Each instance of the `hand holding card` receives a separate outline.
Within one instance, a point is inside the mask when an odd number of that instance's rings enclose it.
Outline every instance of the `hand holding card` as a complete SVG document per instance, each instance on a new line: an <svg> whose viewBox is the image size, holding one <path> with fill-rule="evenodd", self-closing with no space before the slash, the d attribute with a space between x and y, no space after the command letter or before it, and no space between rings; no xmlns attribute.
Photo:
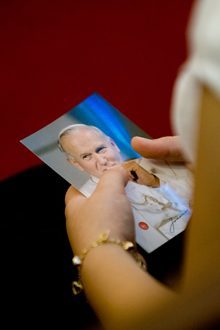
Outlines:
<svg viewBox="0 0 220 330"><path fill-rule="evenodd" d="M125 170L121 166L117 166L106 172L103 175L98 184L95 191L89 199L86 198L71 186L67 192L66 199L66 212L67 225L70 242L75 253L80 255L84 249L88 249L97 238L103 233L109 232L110 238L117 239L123 241L130 241L134 242L135 238L134 231L134 224L131 206L125 195L124 188L128 180L128 176ZM110 184L114 180L114 185Z"/></svg>
<svg viewBox="0 0 220 330"><path fill-rule="evenodd" d="M84 195L88 197L93 194L99 181L106 172L118 165L122 165L129 172L130 180L126 186L125 190L131 205L135 222L136 242L147 252L151 252L185 229L190 216L190 210L188 201L191 195L192 185L190 174L184 165L173 166L163 161L159 162L152 159L143 159L131 146L131 139L136 135L149 137L98 94L93 94L67 113L37 132L21 141L25 145ZM172 223L172 233L167 234L159 228L167 221ZM102 207L103 213L108 207L109 199ZM187 209L187 216L184 220L180 214ZM146 223L145 230L139 225L140 221ZM115 184L114 179L110 185Z"/></svg>

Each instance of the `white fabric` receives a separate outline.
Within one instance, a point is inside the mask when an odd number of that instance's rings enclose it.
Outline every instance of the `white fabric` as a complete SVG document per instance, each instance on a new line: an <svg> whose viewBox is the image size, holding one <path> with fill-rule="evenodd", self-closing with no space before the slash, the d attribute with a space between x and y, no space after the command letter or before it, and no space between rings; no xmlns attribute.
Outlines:
<svg viewBox="0 0 220 330"><path fill-rule="evenodd" d="M94 191L96 187L99 180L98 178L94 177L90 177L88 181L79 189L81 193L82 193L87 197L89 197Z"/></svg>
<svg viewBox="0 0 220 330"><path fill-rule="evenodd" d="M201 85L206 85L220 98L220 0L200 0L195 3L189 23L187 36L188 36L189 55L187 61L182 67L180 71L174 87L172 99L172 120L175 134L180 135L184 150L189 160L194 163L196 160L196 151L199 122L199 115L198 111L201 93Z"/></svg>
<svg viewBox="0 0 220 330"><path fill-rule="evenodd" d="M155 188L149 187L132 182L129 182L126 187L125 190L129 200L135 213L139 213L146 222L155 228L159 228L163 221L167 220L173 217L177 217L185 211L188 207L187 203L181 199L177 195L171 187L167 184L162 184L159 188ZM175 233L173 236L177 235Z"/></svg>
<svg viewBox="0 0 220 330"><path fill-rule="evenodd" d="M185 165L169 163L161 160L162 161L151 159L140 158L135 161L140 165L140 166L149 172L155 174L159 178L161 183L169 183L170 187L173 188L178 195L185 200L190 200L192 196L193 186L193 176L191 172Z"/></svg>

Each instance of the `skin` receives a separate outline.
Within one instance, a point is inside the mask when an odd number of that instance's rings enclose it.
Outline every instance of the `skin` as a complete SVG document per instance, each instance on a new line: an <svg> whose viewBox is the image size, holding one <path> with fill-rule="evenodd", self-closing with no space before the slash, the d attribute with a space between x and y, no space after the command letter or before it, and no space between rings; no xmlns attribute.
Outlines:
<svg viewBox="0 0 220 330"><path fill-rule="evenodd" d="M81 253L82 249L89 247L91 242L97 239L97 232L103 232L110 230L112 238L116 238L122 240L128 239L129 240L134 241L134 229L133 218L130 204L126 197L124 188L129 178L129 176L126 170L124 170L122 166L118 165L104 174L98 185L94 194L93 193L89 199L85 197L74 188L71 186L67 192L65 199L66 205L66 218L69 219L73 217L76 212L79 215L74 222L70 221L67 222L68 227L68 231L71 235L70 239L73 245L73 250L77 253ZM103 207L103 204L106 199L112 200L112 196L114 196L114 202ZM93 226L90 226L90 230L86 231L86 227L89 225L91 213L92 213L93 222ZM124 222L129 222L128 231L124 231ZM117 180L117 185L112 184L112 180ZM100 221L100 214L102 214L103 219L101 224ZM111 217L113 221L109 224L109 217Z"/></svg>
<svg viewBox="0 0 220 330"><path fill-rule="evenodd" d="M81 278L89 301L93 307L105 328L114 329L136 329L137 322L146 314L146 310L141 310L139 306L144 306L152 311L156 308L158 300L162 302L173 299L174 294L141 269L137 265L132 257L120 247L114 244L106 244L91 250L85 258L81 272ZM128 240L134 242L134 224L133 217L130 205L125 194L124 188L129 178L127 171L119 165L108 171L103 175L97 187L95 192L90 198L86 198L78 192L72 186L68 191L66 195L66 220L67 230L71 246L76 255L80 255L84 248L88 249L101 233L110 231L110 238L118 239L122 241ZM133 315L132 319L127 315ZM116 184L112 184L113 180Z"/></svg>
<svg viewBox="0 0 220 330"><path fill-rule="evenodd" d="M152 140L140 137L134 137L131 142L132 147L145 158L163 159L164 160L174 162L183 162L185 161L185 157L183 154L181 146L180 138L177 136L169 136L167 137L163 137L156 139Z"/></svg>
<svg viewBox="0 0 220 330"><path fill-rule="evenodd" d="M219 142L220 102L208 89L204 88L201 106L201 135L199 140L198 157L198 162L195 167L195 188L193 217L187 235L187 246L183 268L183 274L181 291L176 295L138 267L130 255L121 248L113 244L106 244L92 249L85 259L81 271L81 276L88 300L106 329L137 329L148 328L152 330L161 328L161 324L166 329L184 329L201 328L208 324L205 328L219 319L220 273L220 260L219 256L220 244L219 236L220 228L219 216L220 212L219 194L220 180L220 158L218 140ZM124 192L124 187L128 179L127 173L119 166L106 172L102 177L93 195L87 199L71 187L66 193L66 218L67 230L72 248L74 253L80 254L83 249L89 247L104 230L110 230L112 237L124 240L134 240L133 233L134 223L131 211ZM151 152L145 151L145 155L149 153L152 158L152 149L156 144L155 153L158 157L165 154L171 158L172 148L174 152L173 159L180 159L176 147L176 136L172 147L172 141L169 136L162 141L157 139L152 143L146 140ZM165 153L164 146L169 140L169 151Z"/></svg>

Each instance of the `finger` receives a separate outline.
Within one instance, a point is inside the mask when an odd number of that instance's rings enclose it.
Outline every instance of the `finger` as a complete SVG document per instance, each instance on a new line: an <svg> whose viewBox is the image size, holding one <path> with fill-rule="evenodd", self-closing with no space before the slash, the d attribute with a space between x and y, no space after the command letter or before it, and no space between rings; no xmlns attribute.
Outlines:
<svg viewBox="0 0 220 330"><path fill-rule="evenodd" d="M113 167L115 168L110 169L104 173L100 180L96 189L96 192L99 192L104 191L110 195L118 193L124 193L124 188L127 183L129 179L129 172L123 168L124 167L120 165L118 166Z"/></svg>
<svg viewBox="0 0 220 330"><path fill-rule="evenodd" d="M171 161L182 162L184 161L181 147L179 137L177 136L167 136L169 137L164 137L152 140L150 139L139 137L134 137L131 142L133 148L144 157L148 158L159 159L167 160Z"/></svg>

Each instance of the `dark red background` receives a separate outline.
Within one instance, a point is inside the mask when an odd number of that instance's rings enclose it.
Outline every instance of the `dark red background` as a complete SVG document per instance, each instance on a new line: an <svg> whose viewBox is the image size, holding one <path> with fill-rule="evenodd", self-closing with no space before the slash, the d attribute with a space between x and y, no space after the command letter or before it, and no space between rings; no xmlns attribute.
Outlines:
<svg viewBox="0 0 220 330"><path fill-rule="evenodd" d="M1 179L6 178L41 162L20 144L19 140L34 132L66 112L93 92L98 92L154 138L171 133L169 114L171 91L179 67L186 57L185 30L193 0L159 0L132 1L126 0L59 0L0 0L0 36L1 40L0 63L1 84L0 88L1 128Z"/></svg>

